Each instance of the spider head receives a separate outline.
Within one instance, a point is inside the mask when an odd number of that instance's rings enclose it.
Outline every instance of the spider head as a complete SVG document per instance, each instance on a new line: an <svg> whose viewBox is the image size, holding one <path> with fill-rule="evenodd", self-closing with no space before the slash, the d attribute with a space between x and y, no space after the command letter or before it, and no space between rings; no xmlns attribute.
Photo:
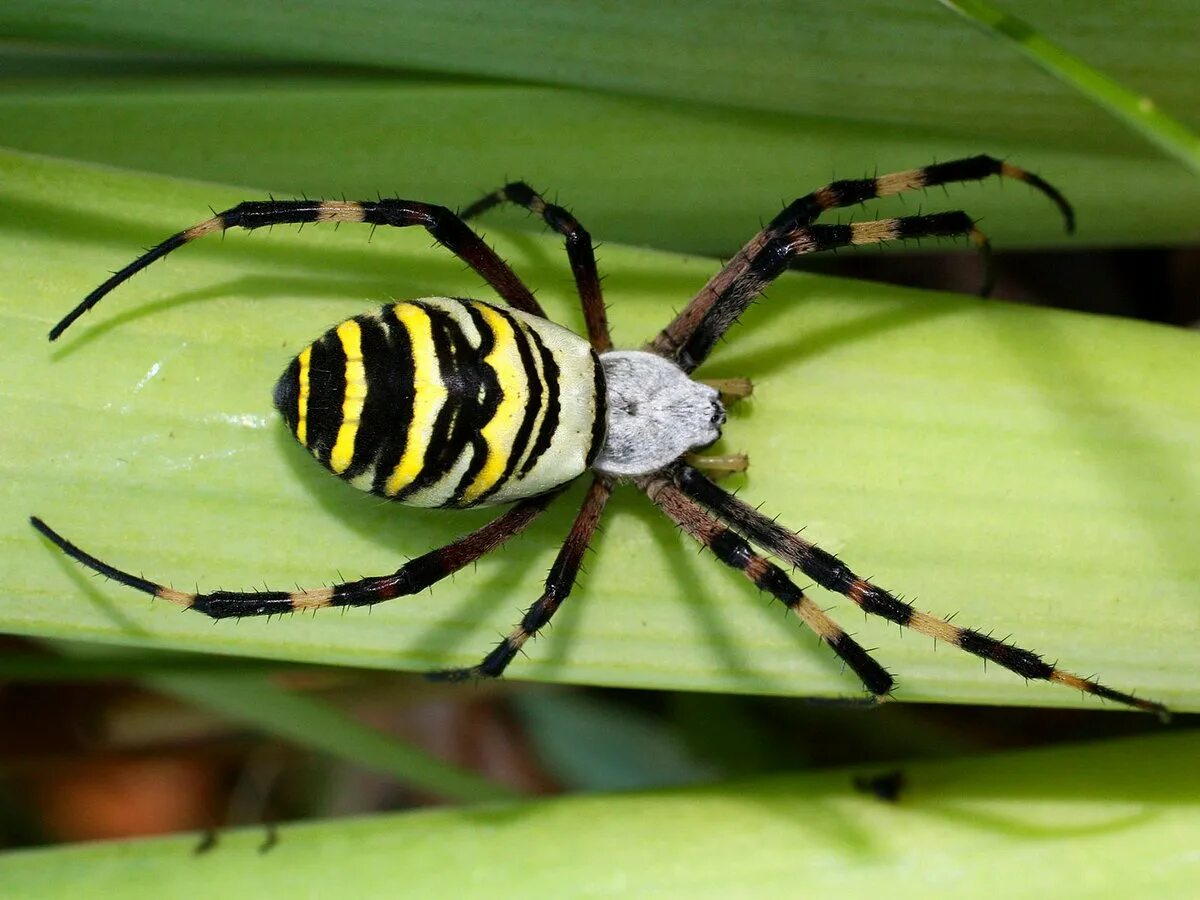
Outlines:
<svg viewBox="0 0 1200 900"><path fill-rule="evenodd" d="M609 474L629 476L644 475L661 469L689 451L706 446L717 440L725 420L725 410L715 389L690 378L674 363L654 354L641 351L611 351L600 355L607 389L607 431L604 444L593 465L598 470Z"/></svg>

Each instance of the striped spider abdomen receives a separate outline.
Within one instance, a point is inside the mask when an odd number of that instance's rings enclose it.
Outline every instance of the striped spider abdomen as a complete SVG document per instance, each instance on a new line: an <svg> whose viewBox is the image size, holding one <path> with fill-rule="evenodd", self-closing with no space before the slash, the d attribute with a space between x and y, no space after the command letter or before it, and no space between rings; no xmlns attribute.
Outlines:
<svg viewBox="0 0 1200 900"><path fill-rule="evenodd" d="M388 304L374 314L355 316L328 331L294 357L275 387L275 403L296 439L332 472L363 490L413 506L458 508L499 504L543 493L583 474L599 451L605 432L604 376L596 354L585 340L548 320L474 300L434 297Z"/></svg>

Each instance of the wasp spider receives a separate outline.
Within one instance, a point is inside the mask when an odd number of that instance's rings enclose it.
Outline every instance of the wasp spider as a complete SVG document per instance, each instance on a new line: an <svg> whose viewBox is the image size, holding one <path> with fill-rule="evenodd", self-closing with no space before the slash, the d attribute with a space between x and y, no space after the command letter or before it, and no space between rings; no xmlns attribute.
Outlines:
<svg viewBox="0 0 1200 900"><path fill-rule="evenodd" d="M726 492L694 465L690 453L715 441L726 418L721 391L690 376L739 316L798 255L845 246L928 236L966 236L986 254L988 241L964 212L956 211L839 225L815 223L822 212L920 188L1001 176L1024 181L1051 198L1073 228L1072 208L1054 188L1031 173L985 155L872 178L837 181L790 204L746 244L648 345L636 351L612 347L590 235L571 214L517 181L454 214L444 207L406 200L245 202L170 237L102 283L50 332L52 341L117 285L185 243L238 226L249 229L284 223L341 222L423 227L485 279L508 305L445 296L397 302L347 320L315 340L292 360L275 387L274 402L295 438L333 473L360 488L413 506L461 508L514 502L488 525L383 575L316 589L281 592L181 592L118 569L86 553L34 517L33 525L70 557L120 583L214 618L254 616L338 606L367 606L421 591L502 545L528 527L575 478L590 472L591 485L538 599L508 636L474 667L433 673L444 680L500 676L528 639L547 625L567 596L616 482L629 481L687 534L794 612L858 675L872 700L891 693L893 677L755 546L796 567L820 587L842 594L863 611L951 644L1030 679L1046 680L1143 710L1165 713L1164 707L1062 670L1035 653L925 613L855 574L843 562ZM464 221L506 201L524 207L563 236L586 320L587 340L549 321L527 287ZM749 383L725 384L724 400L749 393Z"/></svg>

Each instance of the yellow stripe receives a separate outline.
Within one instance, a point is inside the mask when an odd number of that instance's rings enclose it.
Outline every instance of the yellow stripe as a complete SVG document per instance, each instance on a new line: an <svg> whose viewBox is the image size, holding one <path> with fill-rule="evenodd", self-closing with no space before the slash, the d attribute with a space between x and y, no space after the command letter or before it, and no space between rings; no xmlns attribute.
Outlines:
<svg viewBox="0 0 1200 900"><path fill-rule="evenodd" d="M404 451L397 465L389 476L384 489L386 494L395 495L415 479L423 467L432 430L438 413L447 396L447 390L442 382L433 342L430 317L422 310L410 304L401 303L394 306L396 317L408 332L412 349L414 369L414 392L413 411Z"/></svg>
<svg viewBox="0 0 1200 900"><path fill-rule="evenodd" d="M493 349L483 361L496 372L502 395L502 399L493 417L480 431L488 447L487 458L482 468L463 494L463 502L469 504L495 485L504 472L522 417L522 409L528 398L527 374L522 366L513 329L506 319L486 305L475 303L474 307L482 316L492 331L495 341Z"/></svg>
<svg viewBox="0 0 1200 900"><path fill-rule="evenodd" d="M311 345L299 353L299 390L297 403L298 409L298 417L296 429L297 440L303 445L307 446L307 409L310 389L309 380Z"/></svg>
<svg viewBox="0 0 1200 900"><path fill-rule="evenodd" d="M348 320L337 327L337 334L342 344L346 359L345 370L345 387L342 422L339 428L336 440L330 454L329 466L334 473L341 474L349 468L353 455L356 436L367 390L366 379L361 347L361 328L355 320Z"/></svg>

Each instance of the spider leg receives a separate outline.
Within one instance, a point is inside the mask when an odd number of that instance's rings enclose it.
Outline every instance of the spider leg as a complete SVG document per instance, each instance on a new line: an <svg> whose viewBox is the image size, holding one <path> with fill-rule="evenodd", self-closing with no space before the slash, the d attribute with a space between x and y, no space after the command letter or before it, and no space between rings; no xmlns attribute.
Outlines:
<svg viewBox="0 0 1200 900"><path fill-rule="evenodd" d="M544 198L523 181L510 183L464 208L459 214L464 221L481 214L503 202L510 202L523 207L542 218L548 226L564 236L566 250L581 301L590 343L597 354L613 349L594 251L590 235L572 214L562 207L546 202Z"/></svg>
<svg viewBox="0 0 1200 900"><path fill-rule="evenodd" d="M717 455L701 454L688 452L683 457L687 464L707 473L711 477L718 480L737 473L745 472L749 466L749 456L744 453L730 453Z"/></svg>
<svg viewBox="0 0 1200 900"><path fill-rule="evenodd" d="M544 313L532 294L499 256L455 214L445 207L401 199L383 199L376 201L277 200L244 202L169 237L117 272L90 293L50 331L49 338L54 341L78 318L93 307L106 295L133 275L174 250L196 239L234 227L250 230L270 225L318 222L353 222L397 227L422 226L439 242L443 244L481 276L511 305L526 312L543 317Z"/></svg>
<svg viewBox="0 0 1200 900"><path fill-rule="evenodd" d="M982 155L871 178L834 182L791 203L752 239L719 271L649 345L650 350L678 362L687 372L695 368L706 356L712 345L785 267L793 254L777 259L782 239L789 233L810 224L825 210L854 205L871 199L899 194L910 190L999 176L1024 181L1048 196L1063 214L1068 232L1074 231L1074 212L1061 193L1039 176L989 156ZM704 327L709 333L703 341L695 341L696 333Z"/></svg>
<svg viewBox="0 0 1200 900"><path fill-rule="evenodd" d="M885 590L859 577L835 556L814 545L724 490L693 468L681 466L674 471L674 483L678 489L738 529L756 544L790 562L821 586L845 596L868 614L876 615L923 634L956 646L988 661L994 662L1027 679L1046 680L1166 718L1169 713L1165 706L1112 689L1092 679L1075 675L1047 662L1038 654L920 611Z"/></svg>
<svg viewBox="0 0 1200 900"><path fill-rule="evenodd" d="M279 614L337 606L368 606L421 591L499 547L524 530L562 491L558 490L520 502L486 525L452 543L414 558L390 575L371 577L317 589L281 591L190 593L167 587L116 568L91 555L63 537L37 517L31 517L31 524L68 556L100 574L129 587L217 619Z"/></svg>
<svg viewBox="0 0 1200 900"><path fill-rule="evenodd" d="M727 408L733 404L750 397L753 393L753 383L749 378L741 377L734 378L694 379L717 390L722 404Z"/></svg>
<svg viewBox="0 0 1200 900"><path fill-rule="evenodd" d="M689 535L713 552L722 563L740 571L755 585L771 594L793 612L835 652L856 674L874 699L883 699L891 692L895 680L876 660L793 583L781 569L754 552L749 543L673 485L669 477L654 475L634 480L648 498Z"/></svg>
<svg viewBox="0 0 1200 900"><path fill-rule="evenodd" d="M547 625L570 593L581 565L583 556L592 538L612 490L612 481L598 476L592 483L576 518L548 574L543 594L529 609L520 622L502 642L474 667L444 670L428 673L428 679L438 681L457 681L482 677L495 678L501 675L527 641Z"/></svg>
<svg viewBox="0 0 1200 900"><path fill-rule="evenodd" d="M794 257L854 245L873 244L898 239L902 240L936 236L941 237L967 236L979 251L984 261L985 276L982 293L991 289L990 242L964 211L952 211L932 214L900 217L842 225L803 225L778 235L762 248L735 287L743 293L727 302L713 306L708 315L693 331L686 344L679 350L676 362L686 371L690 371L708 356L717 340L727 331L755 297L786 269Z"/></svg>

